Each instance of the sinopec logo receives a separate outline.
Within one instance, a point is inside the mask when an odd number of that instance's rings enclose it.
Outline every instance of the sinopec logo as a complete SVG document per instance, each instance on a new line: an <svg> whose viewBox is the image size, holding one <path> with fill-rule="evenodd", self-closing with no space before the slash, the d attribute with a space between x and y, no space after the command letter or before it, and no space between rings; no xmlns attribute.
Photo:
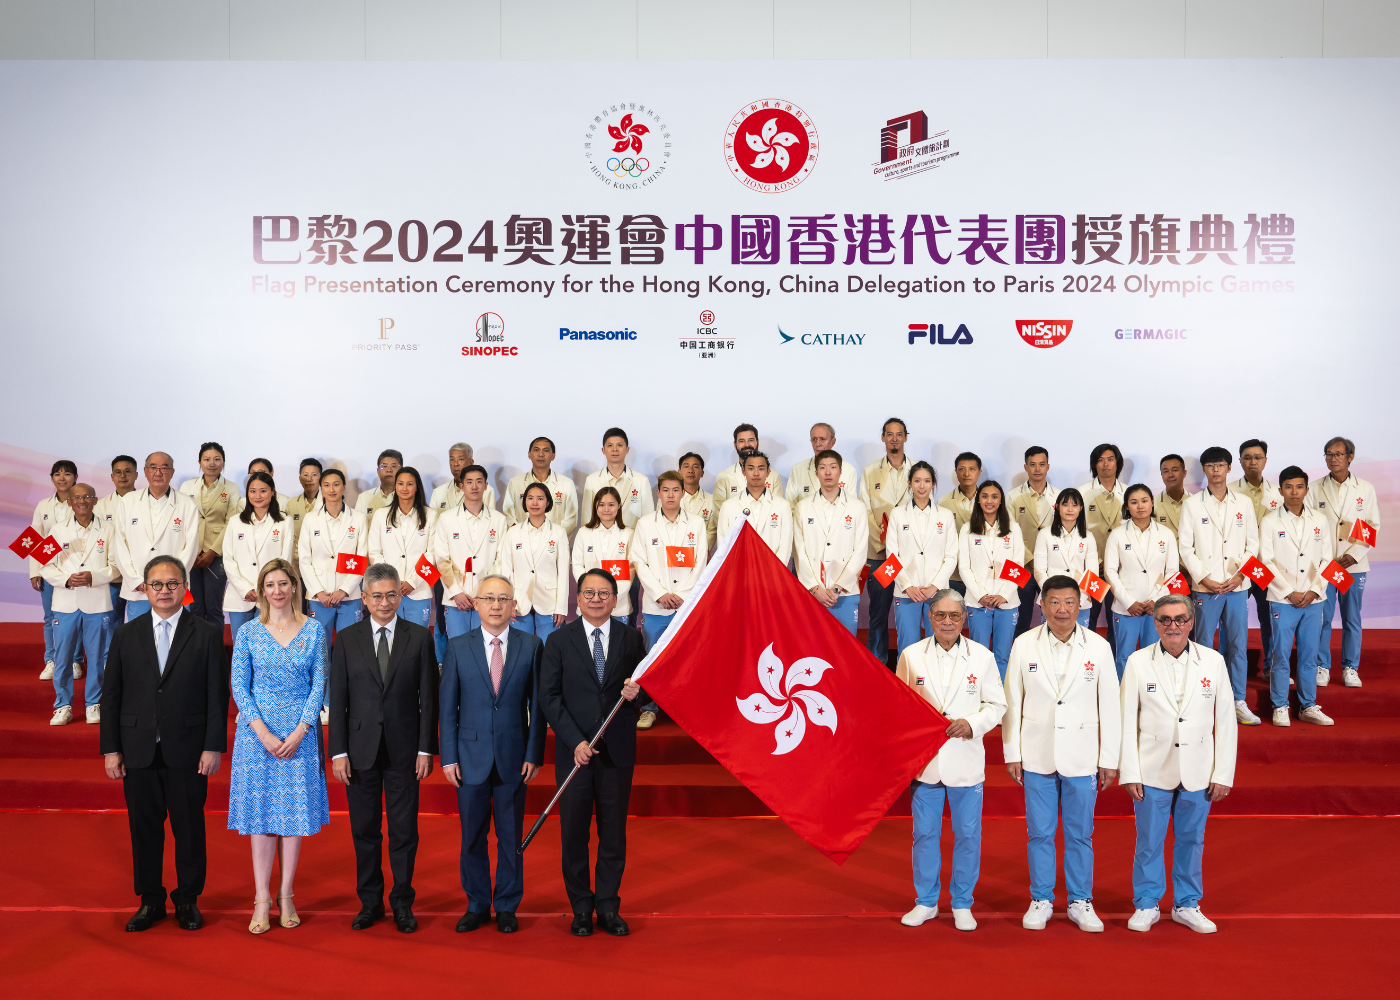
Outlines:
<svg viewBox="0 0 1400 1000"><path fill-rule="evenodd" d="M1016 320L1016 327L1019 334L1026 343L1036 348L1051 348L1057 346L1065 340L1070 333L1073 320Z"/></svg>

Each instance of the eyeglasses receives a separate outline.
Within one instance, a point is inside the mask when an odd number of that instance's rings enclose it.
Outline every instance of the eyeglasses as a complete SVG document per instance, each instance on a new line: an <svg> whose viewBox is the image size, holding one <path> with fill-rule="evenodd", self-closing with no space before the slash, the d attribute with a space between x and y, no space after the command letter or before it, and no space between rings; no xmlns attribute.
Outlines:
<svg viewBox="0 0 1400 1000"><path fill-rule="evenodd" d="M1327 451L1323 453L1325 458L1337 459L1339 460L1345 458L1347 453L1344 451Z"/></svg>
<svg viewBox="0 0 1400 1000"><path fill-rule="evenodd" d="M169 465L146 465L146 470L150 472L167 473L173 472L173 466Z"/></svg>
<svg viewBox="0 0 1400 1000"><path fill-rule="evenodd" d="M377 467L379 472L385 472L396 471L402 467L398 465L382 464Z"/></svg>
<svg viewBox="0 0 1400 1000"><path fill-rule="evenodd" d="M1187 626L1192 622L1192 618L1188 616L1169 617L1164 615L1156 617L1156 622L1164 627L1173 625L1181 627Z"/></svg>
<svg viewBox="0 0 1400 1000"><path fill-rule="evenodd" d="M401 596L394 592L387 593L371 593L367 595L368 600L372 602L381 603L391 602Z"/></svg>
<svg viewBox="0 0 1400 1000"><path fill-rule="evenodd" d="M148 581L146 584L146 589L158 592L164 590L175 591L184 587L185 585L184 581L174 580L168 581Z"/></svg>
<svg viewBox="0 0 1400 1000"><path fill-rule="evenodd" d="M512 596L499 596L494 595L490 596L480 596L474 599L478 603L482 603L493 606L509 604L516 599Z"/></svg>
<svg viewBox="0 0 1400 1000"><path fill-rule="evenodd" d="M94 501L97 499L95 495L91 494L85 494L81 495L70 495L69 502L82 501Z"/></svg>
<svg viewBox="0 0 1400 1000"><path fill-rule="evenodd" d="M615 595L613 591L591 590L579 591L579 596L584 599L589 601L600 600L605 600Z"/></svg>
<svg viewBox="0 0 1400 1000"><path fill-rule="evenodd" d="M1230 468L1230 464L1225 462L1211 462L1202 464L1202 469L1206 471L1225 471Z"/></svg>
<svg viewBox="0 0 1400 1000"><path fill-rule="evenodd" d="M931 620L935 622L954 621L961 620L964 616L964 612L960 611L956 612L941 612L935 611L930 613Z"/></svg>

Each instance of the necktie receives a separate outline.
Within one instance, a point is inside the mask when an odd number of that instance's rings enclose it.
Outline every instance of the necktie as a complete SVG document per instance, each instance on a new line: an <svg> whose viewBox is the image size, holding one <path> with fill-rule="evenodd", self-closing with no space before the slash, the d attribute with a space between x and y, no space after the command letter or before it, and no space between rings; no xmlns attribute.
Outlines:
<svg viewBox="0 0 1400 1000"><path fill-rule="evenodd" d="M377 655L381 676L381 680L386 681L390 655L389 643L387 635L387 627L382 626L379 630L379 640L377 648Z"/></svg>
<svg viewBox="0 0 1400 1000"><path fill-rule="evenodd" d="M503 670L503 657L501 649L501 641L499 637L494 637L491 642L492 650L490 664L490 671L493 693L499 694Z"/></svg>
<svg viewBox="0 0 1400 1000"><path fill-rule="evenodd" d="M605 665L605 656L601 639L602 633L600 628L594 628L592 633L593 639L593 645L592 647L598 681L601 684L603 680Z"/></svg>
<svg viewBox="0 0 1400 1000"><path fill-rule="evenodd" d="M157 623L157 650L159 671L164 674L170 647L170 624L168 620L162 620Z"/></svg>

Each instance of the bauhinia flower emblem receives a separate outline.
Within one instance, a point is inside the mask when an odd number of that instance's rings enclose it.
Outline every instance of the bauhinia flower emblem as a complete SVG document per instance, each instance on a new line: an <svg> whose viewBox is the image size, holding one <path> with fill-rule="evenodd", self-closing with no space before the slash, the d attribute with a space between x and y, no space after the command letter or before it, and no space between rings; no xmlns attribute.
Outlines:
<svg viewBox="0 0 1400 1000"><path fill-rule="evenodd" d="M786 147L796 144L799 139L790 132L778 132L777 117L768 120L762 127L759 136L751 132L745 134L745 139L749 147L758 154L752 162L752 169L762 169L775 162L783 172L789 168L789 155Z"/></svg>
<svg viewBox="0 0 1400 1000"><path fill-rule="evenodd" d="M630 147L634 154L641 154L643 147L642 136L649 134L650 129L643 124L633 122L632 114L626 114L621 120L618 126L608 125L608 131L610 135L616 142L613 148L613 152L624 152Z"/></svg>
<svg viewBox="0 0 1400 1000"><path fill-rule="evenodd" d="M785 670L770 643L760 656L757 666L758 677L763 690L748 697L736 699L738 709L747 720L759 724L776 722L774 755L786 754L797 748L802 740L809 722L829 728L834 735L837 727L837 714L833 703L824 695L814 690L802 690L815 686L833 665L817 657L800 658Z"/></svg>

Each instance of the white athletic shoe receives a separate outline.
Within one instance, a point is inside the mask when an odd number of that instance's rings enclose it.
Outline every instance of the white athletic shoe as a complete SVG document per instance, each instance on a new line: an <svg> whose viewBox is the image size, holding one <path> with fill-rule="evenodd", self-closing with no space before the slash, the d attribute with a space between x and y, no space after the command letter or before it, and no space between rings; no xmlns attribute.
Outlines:
<svg viewBox="0 0 1400 1000"><path fill-rule="evenodd" d="M1127 925L1129 930L1141 932L1147 932L1151 926L1158 922L1160 918L1160 912L1157 907L1146 909L1137 909L1129 920Z"/></svg>
<svg viewBox="0 0 1400 1000"><path fill-rule="evenodd" d="M1358 688L1362 687L1362 682L1356 669L1346 668L1343 672L1343 683L1345 687L1352 688Z"/></svg>
<svg viewBox="0 0 1400 1000"><path fill-rule="evenodd" d="M1330 726L1334 725L1334 720L1323 713L1319 706L1314 705L1300 712L1299 716L1300 720L1321 726Z"/></svg>
<svg viewBox="0 0 1400 1000"><path fill-rule="evenodd" d="M1048 900L1032 900L1028 909L1022 920L1022 925L1024 929L1036 931L1045 929L1053 913L1053 903Z"/></svg>
<svg viewBox="0 0 1400 1000"><path fill-rule="evenodd" d="M83 676L83 670L81 664L74 662L72 666L73 668L73 677L80 680Z"/></svg>
<svg viewBox="0 0 1400 1000"><path fill-rule="evenodd" d="M1096 933L1105 931L1103 921L1096 915L1091 900L1077 900L1069 902L1068 913L1069 920L1077 925L1082 931Z"/></svg>
<svg viewBox="0 0 1400 1000"><path fill-rule="evenodd" d="M1288 706L1278 707L1273 709L1272 718L1272 724L1277 727L1290 727L1290 712Z"/></svg>
<svg viewBox="0 0 1400 1000"><path fill-rule="evenodd" d="M40 680L52 681L54 670L54 664L50 661L45 663L45 665L40 675Z"/></svg>
<svg viewBox="0 0 1400 1000"><path fill-rule="evenodd" d="M1206 918L1198 906L1190 907L1173 907L1172 916L1173 921L1184 925L1196 932L1206 934L1214 933L1218 930L1215 923Z"/></svg>
<svg viewBox="0 0 1400 1000"><path fill-rule="evenodd" d="M1240 725L1253 726L1257 726L1261 724L1260 718L1253 713L1249 708L1246 701L1238 698L1235 702L1235 706L1237 721Z"/></svg>
<svg viewBox="0 0 1400 1000"><path fill-rule="evenodd" d="M977 927L977 922L972 915L970 909L960 909L954 908L952 912L954 919L955 929L962 931L974 931Z"/></svg>
<svg viewBox="0 0 1400 1000"><path fill-rule="evenodd" d="M100 717L100 705L92 705L86 707L86 722L89 724L99 724L101 720Z"/></svg>
<svg viewBox="0 0 1400 1000"><path fill-rule="evenodd" d="M1317 686L1322 687L1328 686L1330 682L1330 669L1322 667L1317 667Z"/></svg>
<svg viewBox="0 0 1400 1000"><path fill-rule="evenodd" d="M62 706L53 712L50 722L50 726L63 726L72 722L73 716L72 710L70 706Z"/></svg>
<svg viewBox="0 0 1400 1000"><path fill-rule="evenodd" d="M901 917L901 924L910 927L917 927L928 921L936 918L938 913L937 906L929 907L917 903L910 911Z"/></svg>

